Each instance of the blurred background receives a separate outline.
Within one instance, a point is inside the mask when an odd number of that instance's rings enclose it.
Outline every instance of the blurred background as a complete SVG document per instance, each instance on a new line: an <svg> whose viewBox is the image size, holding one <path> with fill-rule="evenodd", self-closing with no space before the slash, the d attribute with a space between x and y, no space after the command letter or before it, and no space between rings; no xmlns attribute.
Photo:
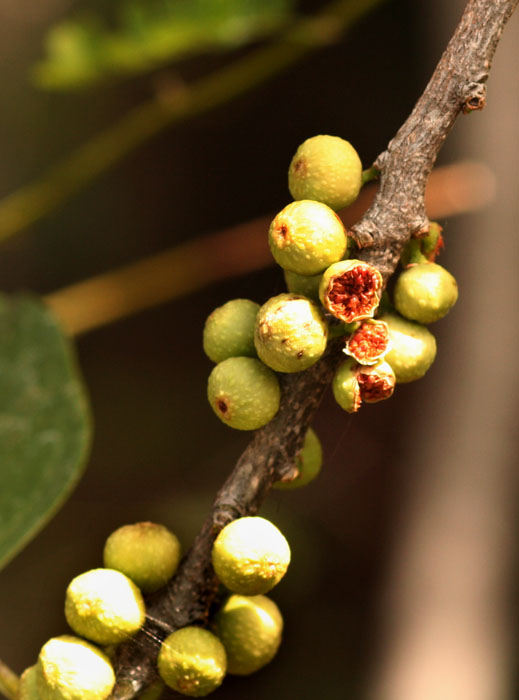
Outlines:
<svg viewBox="0 0 519 700"><path fill-rule="evenodd" d="M309 698L392 700L500 700L517 697L515 584L516 578L517 329L518 37L517 15L505 30L488 83L488 104L483 112L460 118L439 157L440 165L471 158L488 167L481 201L472 202L470 212L443 220L446 248L439 261L459 280L460 299L448 317L431 327L438 341L438 358L424 380L399 387L391 401L371 406L350 417L327 395L313 425L324 444L325 464L318 480L301 491L272 493L260 513L277 524L291 543L293 558L289 573L272 595L285 616L285 639L275 661L252 678L228 678L214 698ZM179 245L276 212L290 200L285 174L298 144L311 135L328 132L353 142L366 168L384 148L420 96L463 10L462 0L388 0L375 6L341 35L331 24L304 57L248 92L159 131L23 231L1 243L0 270L3 292L30 290L43 295ZM259 257L244 275L231 275L143 311L80 334L76 347L96 421L93 449L85 476L56 517L0 574L0 657L18 672L32 664L47 638L67 632L62 610L65 588L73 575L100 565L104 539L118 525L148 519L170 526L188 549L217 491L250 437L226 427L214 417L204 395L211 364L202 352L201 333L206 315L230 298L245 297L261 302L284 290L281 271ZM147 100L174 98L188 85L262 45L261 34L249 45L184 57L181 62L72 91L39 90L29 78L34 65L43 58L45 34L57 21L93 11L113 26L115 5L96 0L0 0L0 198L39 177L55 162ZM211 256L216 271L234 254L228 243ZM322 12L325 2L306 0L294 6L298 13Z"/></svg>

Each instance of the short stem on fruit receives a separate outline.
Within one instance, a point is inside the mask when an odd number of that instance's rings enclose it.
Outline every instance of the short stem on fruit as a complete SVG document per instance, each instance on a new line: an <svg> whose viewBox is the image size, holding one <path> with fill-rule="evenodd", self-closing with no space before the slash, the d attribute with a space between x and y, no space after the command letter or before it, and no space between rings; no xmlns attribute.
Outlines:
<svg viewBox="0 0 519 700"><path fill-rule="evenodd" d="M363 186L373 180L379 179L380 171L376 166L372 165L370 168L363 170L361 178L362 186Z"/></svg>
<svg viewBox="0 0 519 700"><path fill-rule="evenodd" d="M19 677L6 665L0 660L0 692L9 700L17 700L19 685Z"/></svg>

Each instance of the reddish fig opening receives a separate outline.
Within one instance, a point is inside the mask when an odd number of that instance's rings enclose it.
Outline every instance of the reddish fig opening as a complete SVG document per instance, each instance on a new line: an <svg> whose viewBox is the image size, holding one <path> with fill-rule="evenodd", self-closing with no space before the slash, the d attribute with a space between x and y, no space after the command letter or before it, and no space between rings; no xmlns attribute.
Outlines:
<svg viewBox="0 0 519 700"><path fill-rule="evenodd" d="M326 296L326 306L333 315L348 323L372 316L380 300L381 278L377 270L371 266L358 265L342 273L331 278Z"/></svg>
<svg viewBox="0 0 519 700"><path fill-rule="evenodd" d="M370 368L365 370L360 371L357 378L359 383L361 398L368 403L374 403L389 398L393 393L395 385L394 377L384 372L378 373Z"/></svg>
<svg viewBox="0 0 519 700"><path fill-rule="evenodd" d="M226 414L228 410L228 406L226 402L224 400L220 399L216 401L216 405L218 409L222 414Z"/></svg>
<svg viewBox="0 0 519 700"><path fill-rule="evenodd" d="M360 326L352 335L348 341L346 347L347 352L359 362L365 364L370 364L375 362L386 353L389 343L389 330L387 324L382 321L365 321Z"/></svg>

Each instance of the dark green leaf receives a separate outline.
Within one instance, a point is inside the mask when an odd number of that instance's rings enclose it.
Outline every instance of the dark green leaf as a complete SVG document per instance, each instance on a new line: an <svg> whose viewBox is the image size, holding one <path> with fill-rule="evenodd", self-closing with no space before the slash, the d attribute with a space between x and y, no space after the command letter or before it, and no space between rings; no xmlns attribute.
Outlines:
<svg viewBox="0 0 519 700"><path fill-rule="evenodd" d="M65 500L81 475L90 441L91 423L86 396L78 373L72 348L49 310L37 299L25 296L11 298L0 294L0 567L6 564L46 523Z"/></svg>

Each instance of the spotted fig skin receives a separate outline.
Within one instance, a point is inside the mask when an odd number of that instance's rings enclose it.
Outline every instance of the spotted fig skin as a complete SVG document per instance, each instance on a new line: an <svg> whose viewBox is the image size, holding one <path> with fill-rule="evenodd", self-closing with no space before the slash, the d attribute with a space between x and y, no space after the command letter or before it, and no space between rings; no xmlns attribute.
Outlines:
<svg viewBox="0 0 519 700"><path fill-rule="evenodd" d="M379 270L366 262L354 259L350 259L333 263L323 274L319 289L320 300L325 308L334 316L347 323L359 321L373 316L380 302L383 289L383 281Z"/></svg>
<svg viewBox="0 0 519 700"><path fill-rule="evenodd" d="M269 231L269 244L273 257L282 268L301 275L315 275L321 273L331 264L343 258L347 250L348 244L346 232L341 220L331 208L322 203L311 200L302 200L289 203L272 221Z"/></svg>
<svg viewBox="0 0 519 700"><path fill-rule="evenodd" d="M332 389L335 399L341 408L350 413L356 412L360 409L362 401L360 394L360 388L357 376L359 365L353 358L348 358L340 365L335 373L332 383Z"/></svg>
<svg viewBox="0 0 519 700"><path fill-rule="evenodd" d="M424 325L406 319L396 314L387 313L379 318L386 322L389 328L391 347L384 359L388 362L394 371L397 383L407 383L419 379L424 376L431 366L436 356L437 349L435 337Z"/></svg>
<svg viewBox="0 0 519 700"><path fill-rule="evenodd" d="M432 323L444 317L456 302L458 297L458 288L455 278L444 268L436 263L427 262L412 265L400 273L395 284L394 295L394 304L399 313L406 318L424 324Z"/></svg>
<svg viewBox="0 0 519 700"><path fill-rule="evenodd" d="M319 474L321 470L323 461L323 456L321 443L317 435L313 429L309 428L305 436L302 448L296 458L296 466L298 473L296 477L290 480L274 482L273 488L281 490L291 490L306 485L315 479Z"/></svg>
<svg viewBox="0 0 519 700"><path fill-rule="evenodd" d="M254 340L258 356L266 365L279 372L290 373L305 370L319 360L325 350L328 335L327 326L320 308L308 298L290 293L284 293L271 298L261 307L257 317Z"/></svg>
<svg viewBox="0 0 519 700"><path fill-rule="evenodd" d="M322 276L321 274L309 276L295 273L288 270L284 270L284 277L288 292L306 297L320 304L319 295L319 287Z"/></svg>
<svg viewBox="0 0 519 700"><path fill-rule="evenodd" d="M206 320L203 332L203 347L206 354L213 362L218 363L228 358L241 356L256 357L256 351L254 345L254 331L256 316L261 305L248 299L232 299L214 310Z"/></svg>
<svg viewBox="0 0 519 700"><path fill-rule="evenodd" d="M270 421L278 411L281 393L278 379L275 373L258 359L245 357L232 357L225 360L214 367L209 377L208 384L208 400L216 415L228 426L240 430L256 430Z"/></svg>
<svg viewBox="0 0 519 700"><path fill-rule="evenodd" d="M307 199L322 202L336 211L348 206L357 198L362 184L362 163L356 151L349 142L337 136L325 135L317 135L306 140L298 148L290 164L289 171L289 190L295 200Z"/></svg>
<svg viewBox="0 0 519 700"><path fill-rule="evenodd" d="M224 647L220 640L211 631L193 626L187 626L172 633L164 641L158 655L157 664L160 676L167 686L186 696L193 697L205 697L221 685L226 673L227 661Z"/></svg>
<svg viewBox="0 0 519 700"><path fill-rule="evenodd" d="M255 672L270 662L274 657L281 643L283 627L283 619L278 607L271 599L263 595L251 596L244 596L233 594L227 600L218 612L215 619L217 632L225 648L227 656L227 672L234 675L248 675Z"/></svg>

